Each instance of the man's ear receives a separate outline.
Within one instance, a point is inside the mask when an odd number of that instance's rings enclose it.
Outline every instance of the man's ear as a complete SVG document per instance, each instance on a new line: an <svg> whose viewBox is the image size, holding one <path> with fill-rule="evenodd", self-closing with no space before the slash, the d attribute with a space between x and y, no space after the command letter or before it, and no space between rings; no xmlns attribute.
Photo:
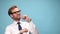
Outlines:
<svg viewBox="0 0 60 34"><path fill-rule="evenodd" d="M14 16L10 14L10 17L12 17Z"/></svg>

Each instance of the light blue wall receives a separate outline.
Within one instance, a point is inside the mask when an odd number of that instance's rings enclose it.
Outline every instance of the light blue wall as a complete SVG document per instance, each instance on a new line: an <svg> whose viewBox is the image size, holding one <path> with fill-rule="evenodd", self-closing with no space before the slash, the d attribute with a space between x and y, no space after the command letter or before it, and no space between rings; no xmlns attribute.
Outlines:
<svg viewBox="0 0 60 34"><path fill-rule="evenodd" d="M4 34L6 26L12 23L12 21L10 17L9 18L7 11L8 13L8 8L12 6L12 5L16 5L20 8L19 9L23 10L21 12L22 15L26 14L31 18L32 18L33 21L37 28L39 32L39 34L60 34L60 0L0 0L0 34Z"/></svg>

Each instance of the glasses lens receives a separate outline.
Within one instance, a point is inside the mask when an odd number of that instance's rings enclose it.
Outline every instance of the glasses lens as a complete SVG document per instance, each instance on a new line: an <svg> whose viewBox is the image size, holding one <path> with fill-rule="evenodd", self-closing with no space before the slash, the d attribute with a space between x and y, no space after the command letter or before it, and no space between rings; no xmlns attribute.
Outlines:
<svg viewBox="0 0 60 34"><path fill-rule="evenodd" d="M17 11L10 14L15 14L21 12L21 10Z"/></svg>

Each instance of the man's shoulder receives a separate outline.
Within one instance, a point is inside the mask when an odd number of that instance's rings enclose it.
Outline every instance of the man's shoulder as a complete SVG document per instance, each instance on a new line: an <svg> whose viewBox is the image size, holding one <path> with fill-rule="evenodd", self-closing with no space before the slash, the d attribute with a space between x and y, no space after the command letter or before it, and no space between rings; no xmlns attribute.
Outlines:
<svg viewBox="0 0 60 34"><path fill-rule="evenodd" d="M13 24L10 24L5 27L7 28L11 28Z"/></svg>

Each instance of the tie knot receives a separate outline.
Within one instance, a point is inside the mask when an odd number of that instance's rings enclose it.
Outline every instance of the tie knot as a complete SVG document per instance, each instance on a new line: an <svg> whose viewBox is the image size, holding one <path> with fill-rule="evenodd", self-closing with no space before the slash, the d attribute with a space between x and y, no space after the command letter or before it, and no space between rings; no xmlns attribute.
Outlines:
<svg viewBox="0 0 60 34"><path fill-rule="evenodd" d="M19 24L20 24L20 22L16 23Z"/></svg>

